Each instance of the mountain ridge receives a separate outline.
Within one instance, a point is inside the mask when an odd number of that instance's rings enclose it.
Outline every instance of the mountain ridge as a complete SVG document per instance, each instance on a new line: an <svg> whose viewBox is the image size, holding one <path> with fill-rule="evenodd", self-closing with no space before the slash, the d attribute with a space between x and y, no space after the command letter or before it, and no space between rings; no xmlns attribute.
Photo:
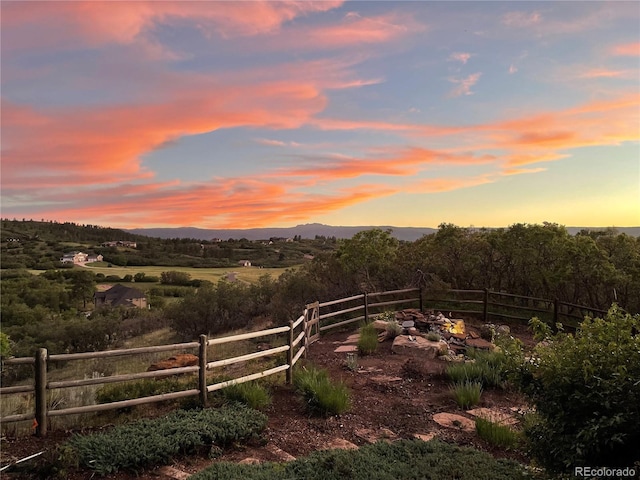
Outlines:
<svg viewBox="0 0 640 480"><path fill-rule="evenodd" d="M438 228L424 227L368 226L335 226L317 223L311 223L288 227L268 227L245 229L204 229L196 227L150 228L123 229L124 231L136 234L162 238L190 238L202 240L218 239L223 240L244 238L248 240L264 240L275 237L282 238L292 238L296 236L303 238L314 238L320 236L342 238L350 238L359 232L376 228L384 230L390 229L395 238L406 241L414 241L424 236L437 232ZM583 230L598 231L612 228L619 233L623 233L636 237L640 236L640 226L636 227L566 227L568 232L573 235Z"/></svg>

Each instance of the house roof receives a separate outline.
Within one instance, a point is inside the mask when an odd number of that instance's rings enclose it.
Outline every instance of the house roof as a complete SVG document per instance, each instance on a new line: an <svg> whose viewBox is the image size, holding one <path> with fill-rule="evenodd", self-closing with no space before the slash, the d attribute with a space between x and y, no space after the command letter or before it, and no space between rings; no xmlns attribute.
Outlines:
<svg viewBox="0 0 640 480"><path fill-rule="evenodd" d="M103 299L104 303L110 304L112 306L135 306L132 300L146 298L144 293L134 288L124 286L120 284L117 284L107 290L102 292L96 292L95 297L97 299Z"/></svg>

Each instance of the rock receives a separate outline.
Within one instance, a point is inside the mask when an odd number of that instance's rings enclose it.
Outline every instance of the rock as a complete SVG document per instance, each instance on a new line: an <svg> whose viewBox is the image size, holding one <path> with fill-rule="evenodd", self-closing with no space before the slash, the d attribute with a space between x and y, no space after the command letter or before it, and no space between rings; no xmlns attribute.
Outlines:
<svg viewBox="0 0 640 480"><path fill-rule="evenodd" d="M176 480L185 480L192 475L183 471L182 471L170 466L162 466L158 471L162 476Z"/></svg>
<svg viewBox="0 0 640 480"><path fill-rule="evenodd" d="M437 436L436 432L432 432L425 434L415 433L413 436L414 438L427 442L431 440Z"/></svg>
<svg viewBox="0 0 640 480"><path fill-rule="evenodd" d="M466 340L467 347L486 350L490 350L491 351L495 349L495 345L488 341L481 338L475 339L471 338Z"/></svg>
<svg viewBox="0 0 640 480"><path fill-rule="evenodd" d="M397 354L415 356L413 357L434 359L440 355L446 355L448 351L448 344L443 340L436 342L431 341L419 336L414 336L400 335L395 338L392 347L392 351Z"/></svg>
<svg viewBox="0 0 640 480"><path fill-rule="evenodd" d="M334 438L329 440L326 444L319 448L322 450L339 449L348 450L353 450L358 449L358 446L347 440L340 438Z"/></svg>
<svg viewBox="0 0 640 480"><path fill-rule="evenodd" d="M460 415L448 413L438 413L433 415L433 420L440 425L444 427L453 429L462 430L467 432L471 432L475 431L475 422L467 418Z"/></svg>
<svg viewBox="0 0 640 480"><path fill-rule="evenodd" d="M478 408L467 411L467 413L476 417L482 418L491 422L509 426L515 425L519 422L516 418L509 414L501 412L502 411L486 408Z"/></svg>
<svg viewBox="0 0 640 480"><path fill-rule="evenodd" d="M355 435L369 443L375 443L380 440L384 440L390 442L398 439L398 436L392 431L386 428L382 428L377 431L372 429L364 428L362 429L356 429L354 432Z"/></svg>
<svg viewBox="0 0 640 480"><path fill-rule="evenodd" d="M383 320L374 320L371 324L375 330L380 331L386 331L387 327L387 322Z"/></svg>
<svg viewBox="0 0 640 480"><path fill-rule="evenodd" d="M261 462L262 461L258 459L253 457L249 457L237 462L240 464L246 464L251 465L260 464Z"/></svg>
<svg viewBox="0 0 640 480"><path fill-rule="evenodd" d="M155 371L162 370L185 367L190 366L196 366L200 363L198 357L192 354L178 354L155 363L148 367L147 371Z"/></svg>

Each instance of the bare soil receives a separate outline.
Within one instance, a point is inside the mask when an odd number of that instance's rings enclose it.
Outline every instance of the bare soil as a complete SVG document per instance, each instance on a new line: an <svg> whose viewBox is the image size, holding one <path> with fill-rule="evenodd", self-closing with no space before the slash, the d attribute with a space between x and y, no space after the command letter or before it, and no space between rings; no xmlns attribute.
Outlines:
<svg viewBox="0 0 640 480"><path fill-rule="evenodd" d="M333 352L354 331L344 331L325 335L311 346L306 361L327 369L333 379L345 381L351 391L352 407L348 413L327 418L309 417L300 398L290 386L280 385L273 388L273 404L264 411L270 419L261 439L246 445L236 445L225 450L219 458L212 460L204 456L191 456L177 459L172 467L180 472L195 473L215 461L239 461L249 458L265 461L283 461L283 451L295 457L300 457L317 450L330 447L336 439L344 439L358 446L367 444L367 437L412 438L417 434L435 434L438 439L486 451L497 457L511 458L526 463L527 459L518 451L503 451L489 445L472 432L442 427L433 420L433 415L442 412L450 412L474 418L456 405L449 391L449 382L443 374L448 363L441 360L418 360L392 353L390 341L383 342L373 355L358 358L358 368L355 372L346 367L346 354ZM53 431L44 439L33 436L2 439L0 455L3 464L44 450L51 452L75 432ZM490 389L483 392L479 407L486 407L512 414L511 407L524 407L526 401L519 393L511 390ZM158 466L136 473L124 472L104 477L110 479L155 479L178 478L179 474ZM512 327L512 333L527 344L531 344L531 337L525 327ZM85 470L67 473L66 477L79 480L92 478L93 474ZM29 473L23 472L3 473L3 478L29 478ZM164 407L158 407L153 413L162 415Z"/></svg>

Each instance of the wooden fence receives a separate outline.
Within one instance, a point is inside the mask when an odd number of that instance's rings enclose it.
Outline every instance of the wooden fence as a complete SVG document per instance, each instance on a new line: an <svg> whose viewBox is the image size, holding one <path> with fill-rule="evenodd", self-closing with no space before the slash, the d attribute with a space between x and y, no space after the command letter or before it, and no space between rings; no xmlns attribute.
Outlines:
<svg viewBox="0 0 640 480"><path fill-rule="evenodd" d="M559 322L569 327L574 328L584 319L585 315L605 315L607 311L590 307L552 299L518 295L502 292L496 292L488 289L480 290L458 290L452 289L436 294L432 294L431 298L424 300L430 307L453 313L471 315L480 317L484 322L489 322L495 318L500 319L528 321L532 316L538 316L555 326Z"/></svg>
<svg viewBox="0 0 640 480"><path fill-rule="evenodd" d="M556 322L563 317L581 319L584 312L603 314L605 311L559 301L515 295L487 290L450 290L425 301L421 288L412 288L384 292L366 293L327 302L317 302L307 305L303 314L298 319L285 326L213 339L201 334L198 341L177 344L72 354L49 354L45 348L39 349L34 357L9 358L3 361L3 365L31 365L34 369L33 385L0 387L0 398L10 394L35 394L34 412L10 415L0 418L2 424L33 419L37 435L46 436L48 419L59 416L97 412L199 395L201 405L207 405L207 393L233 385L285 372L288 385L292 382L293 367L301 357L306 355L310 345L325 331L362 321L367 322L371 316L392 307L413 305L423 311L426 302L428 308L478 316L486 321L494 317L529 321L529 317L512 315L513 310L547 314ZM190 373L198 375L197 388L115 402L58 409L47 408L47 393L59 389L171 376ZM151 353L189 350L197 352L198 365L163 370L60 381L48 381L47 374L50 366L63 362L138 355ZM223 367L286 352L286 360L281 364L263 371L208 385L207 372ZM209 352L224 344L286 334L287 339L284 345L225 359L208 361Z"/></svg>

